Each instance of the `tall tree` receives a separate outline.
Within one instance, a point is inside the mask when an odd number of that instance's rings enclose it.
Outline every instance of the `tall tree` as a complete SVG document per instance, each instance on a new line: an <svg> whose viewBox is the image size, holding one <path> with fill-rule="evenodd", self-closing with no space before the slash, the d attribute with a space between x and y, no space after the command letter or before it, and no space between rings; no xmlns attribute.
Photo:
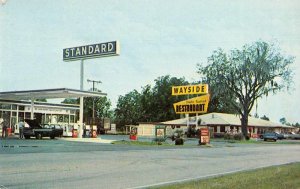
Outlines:
<svg viewBox="0 0 300 189"><path fill-rule="evenodd" d="M113 118L113 111L109 108L111 108L111 101L106 97L88 97L84 98L84 110L83 115L85 119L91 118L93 115L93 107L94 109L94 114L95 118L99 118L101 119L105 117ZM63 100L62 103L69 104L76 104L78 105L80 103L79 98L67 98ZM94 108L93 105L93 101L94 103Z"/></svg>
<svg viewBox="0 0 300 189"><path fill-rule="evenodd" d="M289 66L294 62L294 58L289 56L285 56L280 53L280 50L273 45L262 41L259 41L252 44L243 46L241 50L236 49L227 54L221 49L214 51L212 55L208 58L208 66L198 65L198 73L204 76L206 81L214 88L215 95L224 95L232 100L228 101L233 108L241 115L241 121L243 136L247 136L248 117L256 100L261 97L266 96L270 93L274 94L286 88L288 89L292 80L292 71Z"/></svg>
<svg viewBox="0 0 300 189"><path fill-rule="evenodd" d="M265 114L264 116L259 119L270 121L268 120L270 120Z"/></svg>
<svg viewBox="0 0 300 189"><path fill-rule="evenodd" d="M284 117L279 120L281 124L285 125L287 122L286 118Z"/></svg>
<svg viewBox="0 0 300 189"><path fill-rule="evenodd" d="M178 118L179 117L174 111L173 104L180 101L184 100L188 97L184 96L172 96L171 92L172 90L172 86L177 86L186 85L190 84L184 79L186 78L180 78L172 77L169 75L165 75L167 76L158 77L155 81L155 85L152 90L153 96L151 103L151 106L155 108L152 111L153 122L154 121L164 121Z"/></svg>
<svg viewBox="0 0 300 189"><path fill-rule="evenodd" d="M64 99L61 103L68 104L79 104L79 98L75 99L77 98L68 98Z"/></svg>
<svg viewBox="0 0 300 189"><path fill-rule="evenodd" d="M117 107L115 112L116 119L119 125L130 124L135 124L146 121L157 122L178 118L173 109L173 103L180 101L185 99L187 97L181 96L172 96L171 91L172 86L188 85L188 82L183 78L170 77L169 74L165 76L159 77L155 80L155 84L153 88L149 85L142 87L141 93L135 90L129 93L124 96L120 96L118 100Z"/></svg>
<svg viewBox="0 0 300 189"><path fill-rule="evenodd" d="M119 96L117 104L117 108L115 109L116 123L123 126L127 124L137 124L140 118L141 114L140 98L140 94L137 90L133 90L135 91L130 92L124 96Z"/></svg>
<svg viewBox="0 0 300 189"><path fill-rule="evenodd" d="M111 108L111 103L109 99L105 96L106 97L88 97L84 98L84 117L89 117L89 118L93 117L93 110L94 112L94 117L98 118L102 118L101 119L105 117L112 118L113 116L113 111L109 108Z"/></svg>

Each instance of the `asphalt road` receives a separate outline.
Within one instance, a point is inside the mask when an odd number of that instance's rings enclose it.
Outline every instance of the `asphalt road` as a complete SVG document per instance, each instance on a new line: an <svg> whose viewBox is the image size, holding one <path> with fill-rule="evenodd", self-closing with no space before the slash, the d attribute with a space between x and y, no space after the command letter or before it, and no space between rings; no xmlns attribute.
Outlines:
<svg viewBox="0 0 300 189"><path fill-rule="evenodd" d="M201 178L245 170L300 161L300 143L292 144L282 144L266 143L257 145L249 144L229 145L231 144L215 145L211 148L195 146L183 147L159 147L128 146L104 144L72 142L57 140L12 140L0 140L1 144L0 151L0 188L73 188L145 188L150 186Z"/></svg>

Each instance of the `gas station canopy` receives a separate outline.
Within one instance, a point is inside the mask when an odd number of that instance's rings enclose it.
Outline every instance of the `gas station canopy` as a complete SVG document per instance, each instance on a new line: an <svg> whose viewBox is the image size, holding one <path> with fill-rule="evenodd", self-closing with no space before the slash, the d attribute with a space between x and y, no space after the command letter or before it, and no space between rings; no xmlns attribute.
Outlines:
<svg viewBox="0 0 300 189"><path fill-rule="evenodd" d="M51 99L54 98L69 98L90 97L100 97L108 95L105 93L86 91L73 89L63 88L57 88L55 89L46 89L36 90L16 91L0 92L0 99L11 100L31 100L39 98Z"/></svg>

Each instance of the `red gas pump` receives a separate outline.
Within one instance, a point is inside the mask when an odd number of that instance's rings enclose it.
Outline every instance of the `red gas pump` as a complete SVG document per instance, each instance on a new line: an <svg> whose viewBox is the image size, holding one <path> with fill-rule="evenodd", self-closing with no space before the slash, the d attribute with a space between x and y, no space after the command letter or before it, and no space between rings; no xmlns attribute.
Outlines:
<svg viewBox="0 0 300 189"><path fill-rule="evenodd" d="M97 138L97 126L92 126L91 138Z"/></svg>
<svg viewBox="0 0 300 189"><path fill-rule="evenodd" d="M72 132L72 138L77 138L78 137L78 133L77 129L73 129Z"/></svg>
<svg viewBox="0 0 300 189"><path fill-rule="evenodd" d="M5 136L11 136L12 134L11 130L12 132L11 128L7 128L6 130L6 134L8 134Z"/></svg>

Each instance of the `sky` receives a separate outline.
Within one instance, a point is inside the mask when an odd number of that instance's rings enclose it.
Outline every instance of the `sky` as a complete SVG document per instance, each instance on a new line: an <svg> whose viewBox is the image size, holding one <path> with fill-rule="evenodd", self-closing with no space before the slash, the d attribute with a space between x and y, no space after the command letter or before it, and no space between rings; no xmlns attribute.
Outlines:
<svg viewBox="0 0 300 189"><path fill-rule="evenodd" d="M295 60L292 66L294 74L293 90L279 93L258 100L258 109L253 109L252 114L257 113L261 118L264 114L272 121L277 122L284 116L289 123L300 122L300 36L300 2L287 0L253 0L249 1L235 0L119 0L106 1L102 0L6 0L5 4L0 5L0 91L10 91L57 88L65 88L80 89L80 61L63 62L63 48L100 43L118 40L120 44L120 56L84 60L84 89L89 90L92 86L86 79L102 81L96 87L107 94L114 108L120 95L124 95L135 89L141 92L141 87L148 85L154 86L154 80L161 76L184 77L188 82L200 81L200 76L197 72L197 63L206 65L207 59L215 49L221 48L228 52L233 49L241 49L243 45L252 43L259 40L278 44L283 54L295 56Z"/></svg>

